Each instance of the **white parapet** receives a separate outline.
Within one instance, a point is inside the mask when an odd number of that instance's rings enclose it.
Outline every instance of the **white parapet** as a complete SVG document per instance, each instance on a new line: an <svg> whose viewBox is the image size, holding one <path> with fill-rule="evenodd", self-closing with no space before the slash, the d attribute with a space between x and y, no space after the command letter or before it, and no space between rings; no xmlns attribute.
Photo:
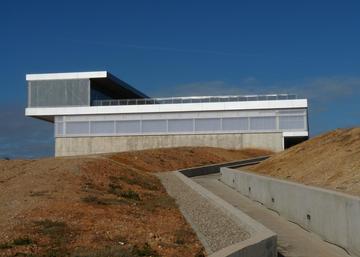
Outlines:
<svg viewBox="0 0 360 257"><path fill-rule="evenodd" d="M180 112L203 111L220 111L243 110L257 110L280 109L286 109L307 108L308 104L307 99L296 99L292 100L278 100L256 101L223 102L209 103L192 103L170 104L133 105L100 106L69 107L28 107L25 112L26 116L49 116L72 115L81 115L104 114L120 114L143 113L157 113Z"/></svg>

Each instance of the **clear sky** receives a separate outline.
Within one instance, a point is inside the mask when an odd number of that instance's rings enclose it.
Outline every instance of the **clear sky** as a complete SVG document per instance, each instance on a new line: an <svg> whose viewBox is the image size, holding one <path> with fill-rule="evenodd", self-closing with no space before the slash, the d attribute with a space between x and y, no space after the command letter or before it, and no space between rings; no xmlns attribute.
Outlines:
<svg viewBox="0 0 360 257"><path fill-rule="evenodd" d="M24 117L24 107L26 103L26 92L25 73L34 73L107 70L151 96L240 94L253 93L295 93L310 99L310 131L313 136L325 131L341 127L360 126L360 1L305 1L255 1L184 1L135 1L66 1L24 1L1 1L0 16L0 156L21 157L49 156L53 154L53 124Z"/></svg>

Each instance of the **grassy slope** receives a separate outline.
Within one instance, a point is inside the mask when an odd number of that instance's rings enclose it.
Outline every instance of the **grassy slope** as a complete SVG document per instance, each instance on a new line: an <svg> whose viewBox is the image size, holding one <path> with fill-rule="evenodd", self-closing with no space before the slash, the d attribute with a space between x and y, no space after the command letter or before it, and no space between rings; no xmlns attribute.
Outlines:
<svg viewBox="0 0 360 257"><path fill-rule="evenodd" d="M360 128L354 128L350 129L338 129L311 139L276 155L261 163L250 168L249 170L268 175L303 183L305 184L324 187L337 190L351 194L360 195Z"/></svg>
<svg viewBox="0 0 360 257"><path fill-rule="evenodd" d="M187 167L247 158L269 153L257 150L236 151L212 148L177 148L175 149L163 149L104 155L68 158L54 158L31 160L0 161L0 240L0 256L22 256L55 256L197 256L202 256L202 246L178 209L173 199L169 197L159 181L151 172L169 171Z"/></svg>

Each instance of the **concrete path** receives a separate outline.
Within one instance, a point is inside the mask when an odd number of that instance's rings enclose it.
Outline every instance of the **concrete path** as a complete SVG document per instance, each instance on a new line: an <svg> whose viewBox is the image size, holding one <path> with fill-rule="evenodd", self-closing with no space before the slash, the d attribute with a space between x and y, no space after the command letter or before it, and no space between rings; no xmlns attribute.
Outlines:
<svg viewBox="0 0 360 257"><path fill-rule="evenodd" d="M220 208L216 206L189 186L176 176L174 172L168 172L166 173L158 173L157 175L165 187L169 195L176 199L181 211L196 233L203 245L207 253L210 254L231 245L248 239L251 235L246 230L233 220Z"/></svg>
<svg viewBox="0 0 360 257"><path fill-rule="evenodd" d="M211 175L195 177L192 178L193 180L224 200L235 207L236 207L274 232L278 235L278 250L283 256L288 257L350 257L343 249L330 244L324 241L318 236L303 229L297 225L288 221L280 216L276 213L257 203L243 196L218 180L220 173Z"/></svg>

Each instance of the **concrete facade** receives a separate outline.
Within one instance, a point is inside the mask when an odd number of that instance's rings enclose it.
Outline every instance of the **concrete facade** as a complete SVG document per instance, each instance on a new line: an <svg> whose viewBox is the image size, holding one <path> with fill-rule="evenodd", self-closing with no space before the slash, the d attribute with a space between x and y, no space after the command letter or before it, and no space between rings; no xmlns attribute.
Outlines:
<svg viewBox="0 0 360 257"><path fill-rule="evenodd" d="M181 135L127 136L101 137L85 137L55 138L55 156L68 156L92 154L118 152L149 149L172 147L192 146L194 147L199 146L218 147L230 149L258 148L271 150L277 152L283 150L283 138L282 133L254 133L248 134L245 133L241 134L213 134Z"/></svg>
<svg viewBox="0 0 360 257"><path fill-rule="evenodd" d="M261 148L277 151L308 138L308 99L298 99L296 95L290 94L243 95L197 96L154 98L149 97L135 88L106 71L95 71L93 72L80 72L37 74L27 74L26 78L28 85L28 104L24 115L54 123L55 151L55 156L80 155L127 151L167 147L192 146L209 146L236 149L248 147Z"/></svg>
<svg viewBox="0 0 360 257"><path fill-rule="evenodd" d="M360 213L360 198L338 192L291 182L258 175L247 172L226 168L221 168L221 181L228 185L247 197L263 204L268 208L276 211L282 216L306 229L319 235L326 241L339 246L345 249L351 254L355 256L360 256L360 221L359 217Z"/></svg>

